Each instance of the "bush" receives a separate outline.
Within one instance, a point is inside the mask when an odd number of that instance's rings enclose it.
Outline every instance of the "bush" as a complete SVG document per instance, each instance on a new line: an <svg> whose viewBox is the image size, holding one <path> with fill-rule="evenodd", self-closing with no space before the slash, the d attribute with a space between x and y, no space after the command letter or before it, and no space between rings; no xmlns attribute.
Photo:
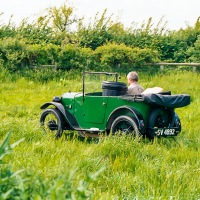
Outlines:
<svg viewBox="0 0 200 200"><path fill-rule="evenodd" d="M84 48L78 47L74 45L70 44L67 44L61 48L61 52L59 54L59 59L58 66L60 69L67 70L71 70L82 69L86 66L87 66L89 61L92 57L92 50L89 48Z"/></svg>
<svg viewBox="0 0 200 200"><path fill-rule="evenodd" d="M12 72L19 71L24 67L24 63L26 62L27 58L26 45L26 41L24 40L20 40L17 38L6 38L1 40L0 41L0 59L4 60L4 63L7 69Z"/></svg>
<svg viewBox="0 0 200 200"><path fill-rule="evenodd" d="M190 47L187 52L187 54L189 57L189 59L188 60L192 62L200 62L200 35L199 35L197 40L194 44L194 47Z"/></svg>
<svg viewBox="0 0 200 200"><path fill-rule="evenodd" d="M148 62L153 62L158 61L159 56L157 52L150 49L144 48L146 49L141 49L136 47L134 48L129 47L123 44L117 45L119 44L109 43L109 44L99 47L94 52L96 59L95 58L97 69L101 68L101 70L113 70L130 68L136 66L140 66L145 63Z"/></svg>
<svg viewBox="0 0 200 200"><path fill-rule="evenodd" d="M55 64L56 61L57 63L58 58L59 46L55 45L50 43L51 44L44 44L46 43L42 44L27 45L27 55L29 63L29 65L38 65L36 66L44 65L48 65Z"/></svg>

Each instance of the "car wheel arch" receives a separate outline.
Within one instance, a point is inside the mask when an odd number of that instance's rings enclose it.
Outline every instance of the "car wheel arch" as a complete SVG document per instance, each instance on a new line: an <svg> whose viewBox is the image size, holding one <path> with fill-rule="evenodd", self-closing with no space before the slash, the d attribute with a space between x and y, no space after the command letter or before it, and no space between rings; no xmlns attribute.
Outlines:
<svg viewBox="0 0 200 200"><path fill-rule="evenodd" d="M119 107L114 110L113 111L108 118L107 124L106 127L107 132L110 132L110 130L112 123L115 119L121 115L125 115L135 119L136 122L138 126L139 131L143 134L144 132L143 127L140 126L144 126L144 120L142 114L140 112L133 108L128 106L122 106L120 107Z"/></svg>
<svg viewBox="0 0 200 200"><path fill-rule="evenodd" d="M135 137L140 136L140 133L139 128L136 122L136 120L129 116L120 115L120 116L116 118L113 122L111 126L110 133L115 135L116 134L120 133L124 134L125 133L126 135L131 133Z"/></svg>
<svg viewBox="0 0 200 200"><path fill-rule="evenodd" d="M79 128L79 126L75 118L68 111L66 111L63 105L59 103L53 102L48 102L44 104L39 108L44 109L45 109L52 105L56 107L61 113L64 118L65 122L69 124L73 129Z"/></svg>

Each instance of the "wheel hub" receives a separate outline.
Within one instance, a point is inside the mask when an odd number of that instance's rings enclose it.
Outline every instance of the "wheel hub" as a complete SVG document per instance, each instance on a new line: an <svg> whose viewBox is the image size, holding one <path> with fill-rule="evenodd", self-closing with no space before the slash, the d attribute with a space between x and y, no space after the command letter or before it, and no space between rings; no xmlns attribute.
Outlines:
<svg viewBox="0 0 200 200"><path fill-rule="evenodd" d="M52 120L48 122L48 128L53 131L56 130L58 130L58 126L54 120Z"/></svg>

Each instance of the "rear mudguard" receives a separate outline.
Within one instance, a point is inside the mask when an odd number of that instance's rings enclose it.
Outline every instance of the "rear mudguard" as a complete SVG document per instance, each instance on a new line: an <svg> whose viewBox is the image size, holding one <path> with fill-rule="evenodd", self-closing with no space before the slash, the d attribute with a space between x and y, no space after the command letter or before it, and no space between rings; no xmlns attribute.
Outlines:
<svg viewBox="0 0 200 200"><path fill-rule="evenodd" d="M135 109L131 107L127 106L122 106L118 108L113 111L110 115L108 119L107 126L106 125L107 129L107 132L109 132L113 121L114 121L114 119L120 115L130 115L133 119L134 117L135 121L137 124L139 131L141 134L145 134L145 126L143 117L141 113Z"/></svg>
<svg viewBox="0 0 200 200"><path fill-rule="evenodd" d="M39 108L44 109L48 108L51 105L55 106L62 114L64 118L64 119L72 128L73 129L75 130L80 129L80 128L76 119L75 118L70 112L66 111L63 105L59 103L55 102L48 102L44 104Z"/></svg>

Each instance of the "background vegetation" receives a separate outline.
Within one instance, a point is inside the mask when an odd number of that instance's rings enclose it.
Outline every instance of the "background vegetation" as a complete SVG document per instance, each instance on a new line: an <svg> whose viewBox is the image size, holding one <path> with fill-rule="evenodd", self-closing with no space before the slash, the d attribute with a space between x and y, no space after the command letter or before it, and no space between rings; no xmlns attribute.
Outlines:
<svg viewBox="0 0 200 200"><path fill-rule="evenodd" d="M174 70L161 73L157 72L153 76L140 71L140 82L145 88L157 85L169 90L174 94L186 93L191 95L191 103L189 106L177 109L176 110L181 119L182 125L182 132L175 138L166 138L156 139L152 142L146 139L136 140L132 138L121 137L117 138L108 137L99 141L93 140L83 140L78 137L75 132L70 132L66 131L64 135L60 140L56 140L48 135L45 135L39 125L40 107L44 102L51 101L53 96L60 95L68 90L75 91L81 91L80 76L74 75L74 80L64 79L59 81L55 80L44 84L40 82L29 81L22 77L14 81L13 76L8 76L0 79L0 99L1 103L0 112L0 142L0 167L0 199L103 199L178 199L200 199L200 193L199 179L200 175L199 166L200 144L199 133L200 135L199 120L200 112L199 108L200 104L199 89L200 81L198 73ZM16 146L13 153L5 156L8 150L13 149L10 145L22 139L21 143ZM10 131L12 132L3 144L3 142ZM189 83L188 82L188 77L192 77ZM126 81L124 76L121 80Z"/></svg>
<svg viewBox="0 0 200 200"><path fill-rule="evenodd" d="M118 20L114 20L112 15L108 17L106 9L102 14L98 13L91 19L89 24L85 24L84 18L80 19L76 18L75 8L67 2L60 7L53 7L47 8L45 13L44 13L31 23L25 18L17 27L12 21L12 16L8 24L0 24L0 64L11 72L22 71L38 66L50 64L56 64L58 69L70 70L81 69L87 65L91 70L98 68L99 70L119 68L123 70L129 67L140 66L145 63L162 61L167 62L200 62L200 18L198 18L195 24L186 28L175 31L171 31L167 29L166 23L162 18L156 25L151 18L139 26L133 23L130 27L126 27ZM4 13L0 13L0 19L3 14Z"/></svg>

